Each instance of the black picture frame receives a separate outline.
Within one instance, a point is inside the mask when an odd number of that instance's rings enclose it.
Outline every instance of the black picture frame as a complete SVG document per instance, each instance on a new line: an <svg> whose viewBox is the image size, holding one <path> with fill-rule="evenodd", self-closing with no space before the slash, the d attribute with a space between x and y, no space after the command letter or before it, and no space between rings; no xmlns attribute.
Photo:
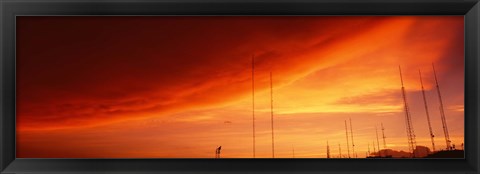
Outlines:
<svg viewBox="0 0 480 174"><path fill-rule="evenodd" d="M480 160L479 129L480 124L478 111L480 98L478 85L480 77L479 67L480 47L480 5L479 0L279 0L275 1L263 0L156 0L35 0L0 0L0 45L1 64L0 79L0 169L1 173L144 173L428 173L479 173ZM15 17L25 15L182 15L465 15L465 147L466 151L465 159L41 159L15 159Z"/></svg>

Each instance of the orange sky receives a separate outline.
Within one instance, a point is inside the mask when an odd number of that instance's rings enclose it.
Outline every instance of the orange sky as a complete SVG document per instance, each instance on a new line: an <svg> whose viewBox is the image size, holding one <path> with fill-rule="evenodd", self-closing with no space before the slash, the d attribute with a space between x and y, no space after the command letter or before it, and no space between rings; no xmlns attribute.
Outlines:
<svg viewBox="0 0 480 174"><path fill-rule="evenodd" d="M359 157L364 157L368 144L376 143L375 127L384 124L387 148L408 151L398 69L401 65L418 146L431 146L418 73L421 69L437 149L446 148L440 119L434 78L431 64L435 63L444 103L450 136L454 145L464 143L464 71L463 16L355 17L328 17L17 17L17 158L162 158L166 157L193 158L212 158L216 147L222 145L222 158L252 158L252 111L251 56L255 54L255 87L256 149L257 157L271 157L270 107L269 72L273 73L273 103L275 122L275 157L292 157L295 148L295 157L326 158L326 140L330 143L332 156L338 156L338 143L344 156L347 152L344 125L344 120L352 119L355 145L355 150Z"/></svg>

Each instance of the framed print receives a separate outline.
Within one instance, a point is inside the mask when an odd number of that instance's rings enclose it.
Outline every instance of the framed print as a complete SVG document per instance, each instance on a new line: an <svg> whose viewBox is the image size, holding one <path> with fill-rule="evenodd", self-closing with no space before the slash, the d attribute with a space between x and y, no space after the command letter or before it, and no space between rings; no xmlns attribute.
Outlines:
<svg viewBox="0 0 480 174"><path fill-rule="evenodd" d="M2 1L1 89L1 173L49 173L54 172L77 173L206 173L219 172L244 173L309 172L313 173L372 172L389 173L479 173L478 126L478 79L479 1L322 1L114 1L13 1Z"/></svg>

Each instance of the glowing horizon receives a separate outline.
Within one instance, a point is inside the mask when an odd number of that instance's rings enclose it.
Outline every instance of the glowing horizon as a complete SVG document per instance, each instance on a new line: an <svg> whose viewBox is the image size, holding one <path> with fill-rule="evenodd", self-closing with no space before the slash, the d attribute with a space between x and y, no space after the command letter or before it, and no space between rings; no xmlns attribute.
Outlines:
<svg viewBox="0 0 480 174"><path fill-rule="evenodd" d="M387 148L399 151L408 151L398 66L402 66L402 73L418 146L431 146L418 73L421 69L437 150L444 149L445 145L432 66L434 62L445 108L445 112L451 140L459 148L464 141L464 30L463 16L434 16L293 17L21 17L17 21L17 158L214 158L215 147L222 146L221 158L252 158L252 96L251 57L255 55L255 90L256 158L271 158L270 95L270 72L272 72L273 98L273 110L275 121L275 158L292 158L294 148L296 158L325 158L328 139L331 156L338 156L338 144L341 145L343 156L347 154L344 120L352 119L355 147L358 157L365 157L368 143L373 152L372 142L376 142L375 126L384 125ZM383 149L383 139L379 145Z"/></svg>

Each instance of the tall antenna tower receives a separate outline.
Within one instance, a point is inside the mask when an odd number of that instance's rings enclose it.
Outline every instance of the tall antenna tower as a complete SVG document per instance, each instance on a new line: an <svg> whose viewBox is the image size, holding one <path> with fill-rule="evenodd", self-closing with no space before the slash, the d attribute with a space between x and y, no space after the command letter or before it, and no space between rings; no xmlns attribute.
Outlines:
<svg viewBox="0 0 480 174"><path fill-rule="evenodd" d="M381 125L382 135L383 141L384 149L386 149L386 139L385 141L386 138L384 132L384 127L382 122Z"/></svg>
<svg viewBox="0 0 480 174"><path fill-rule="evenodd" d="M383 128L383 123L381 123L382 128L382 132L383 144L383 148L386 149L387 148L387 144L385 140L385 138L388 138L386 137L385 136L385 128Z"/></svg>
<svg viewBox="0 0 480 174"><path fill-rule="evenodd" d="M295 158L295 152L293 144L292 147L292 157Z"/></svg>
<svg viewBox="0 0 480 174"><path fill-rule="evenodd" d="M370 146L368 142L368 152L367 150L368 154L372 153L370 151Z"/></svg>
<svg viewBox="0 0 480 174"><path fill-rule="evenodd" d="M430 136L432 145L432 150L435 151L434 135L432 130L430 118L428 109L428 105L427 102L424 88L423 84L422 75L421 77L421 72L419 69L419 74L421 85L421 86L423 97L425 109L426 114L428 123Z"/></svg>
<svg viewBox="0 0 480 174"><path fill-rule="evenodd" d="M327 158L330 158L330 150L328 140L327 141Z"/></svg>
<svg viewBox="0 0 480 174"><path fill-rule="evenodd" d="M342 158L341 146L339 142L338 146L339 148L339 158Z"/></svg>
<svg viewBox="0 0 480 174"><path fill-rule="evenodd" d="M383 141L383 145L385 150L385 154L386 158L388 155L388 151L385 149L387 149L386 144L386 139L385 141L386 137L384 133L384 127L382 122L381 124L382 135Z"/></svg>
<svg viewBox="0 0 480 174"><path fill-rule="evenodd" d="M400 77L401 81L402 89L401 87L404 104L405 116L406 127L408 140L409 148L412 153L413 157L415 157L415 151L416 143L415 136L411 119L411 116L407 102L406 94L403 82L403 79L401 71L401 67L399 66Z"/></svg>
<svg viewBox="0 0 480 174"><path fill-rule="evenodd" d="M380 157L381 156L380 153L379 139L378 134L378 130L376 125L375 128L376 132L377 146L379 153Z"/></svg>
<svg viewBox="0 0 480 174"><path fill-rule="evenodd" d="M372 145L374 149L374 154L376 152L375 143L375 141L373 141L373 145Z"/></svg>
<svg viewBox="0 0 480 174"><path fill-rule="evenodd" d="M351 135L350 133L351 137L352 145L352 153L353 155L354 153L356 158L355 150L355 148L353 136L353 132L351 118L349 118L350 123L350 127L351 133L350 131Z"/></svg>
<svg viewBox="0 0 480 174"><path fill-rule="evenodd" d="M436 84L437 91L439 99L440 107L440 112L442 123L444 133L445 137L446 144L447 150L450 150L451 148L451 144L450 146L451 141L450 141L448 129L445 116L443 103L439 86L436 74L435 68L433 63L432 62L432 67L433 67Z"/></svg>
<svg viewBox="0 0 480 174"><path fill-rule="evenodd" d="M275 158L274 147L274 130L273 113L273 89L272 76L272 72L270 72L270 80L271 96L271 120L272 142L272 158Z"/></svg>
<svg viewBox="0 0 480 174"><path fill-rule="evenodd" d="M255 107L254 96L255 96L254 93L254 83L255 85L254 80L254 55L252 55L252 114L253 120L252 118L253 124L253 158L255 158L255 109L254 105Z"/></svg>
<svg viewBox="0 0 480 174"><path fill-rule="evenodd" d="M345 122L345 129L346 133L347 147L348 158L350 158L350 153L349 148L350 150L349 146L348 133L347 124L346 120L344 120Z"/></svg>

